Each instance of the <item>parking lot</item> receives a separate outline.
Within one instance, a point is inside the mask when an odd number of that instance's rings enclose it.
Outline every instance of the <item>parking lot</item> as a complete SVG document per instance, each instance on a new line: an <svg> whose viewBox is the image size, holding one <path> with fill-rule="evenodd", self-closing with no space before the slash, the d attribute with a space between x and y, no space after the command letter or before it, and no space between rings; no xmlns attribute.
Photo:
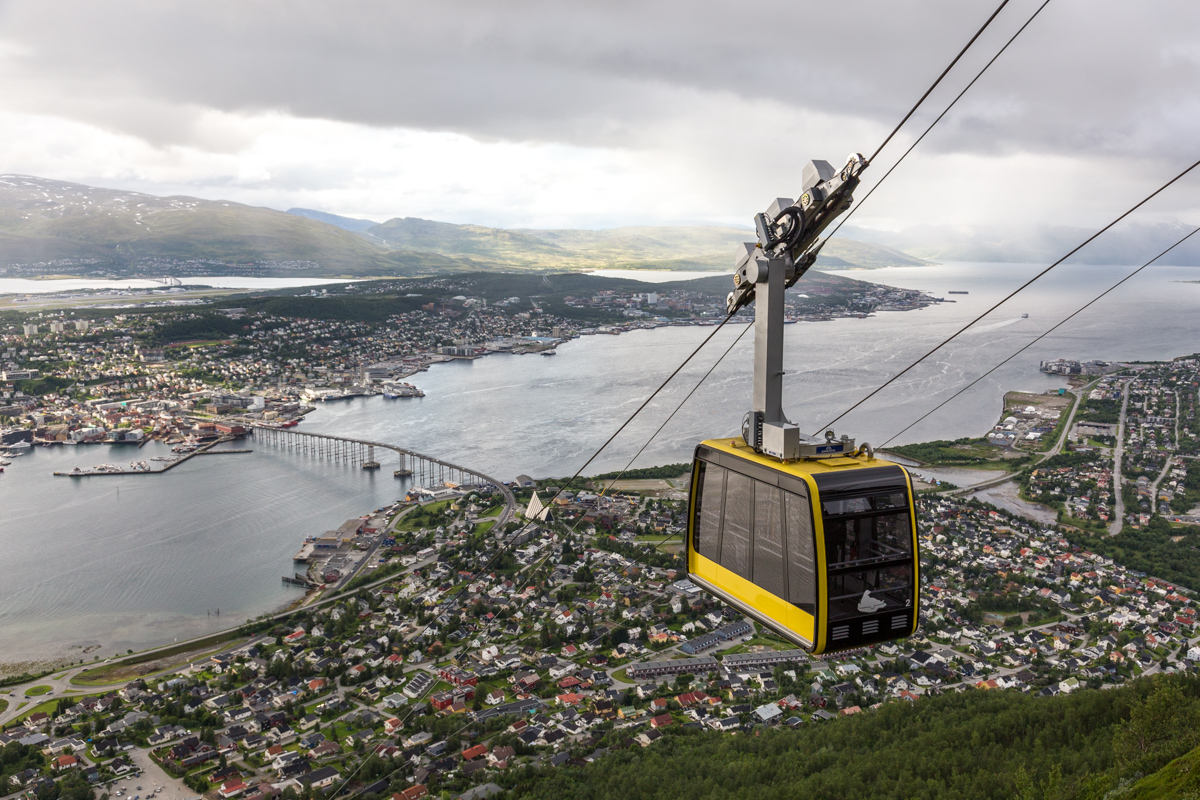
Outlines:
<svg viewBox="0 0 1200 800"><path fill-rule="evenodd" d="M171 777L157 764L152 760L148 752L138 747L128 752L127 756L132 763L143 771L140 777L121 780L115 783L110 790L110 794L114 799L118 791L124 792L120 800L132 800L136 797L142 800L152 797L156 800L194 800L198 797L195 792L183 785L182 781Z"/></svg>

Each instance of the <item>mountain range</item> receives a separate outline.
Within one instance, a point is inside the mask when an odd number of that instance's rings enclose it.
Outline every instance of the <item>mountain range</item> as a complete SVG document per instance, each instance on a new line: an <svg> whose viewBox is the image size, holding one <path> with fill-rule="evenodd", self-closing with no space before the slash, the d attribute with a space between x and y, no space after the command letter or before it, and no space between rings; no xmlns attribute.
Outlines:
<svg viewBox="0 0 1200 800"><path fill-rule="evenodd" d="M202 267L210 273L239 265L258 274L365 276L430 274L463 270L584 270L608 268L731 270L738 243L754 238L749 230L710 226L626 227L607 230L570 230L501 229L404 217L380 223L298 208L285 212L226 201L180 196L164 197L21 175L0 175L0 273L33 277L56 274L193 274ZM835 240L828 244L818 264L825 267L871 267L928 263L882 244Z"/></svg>

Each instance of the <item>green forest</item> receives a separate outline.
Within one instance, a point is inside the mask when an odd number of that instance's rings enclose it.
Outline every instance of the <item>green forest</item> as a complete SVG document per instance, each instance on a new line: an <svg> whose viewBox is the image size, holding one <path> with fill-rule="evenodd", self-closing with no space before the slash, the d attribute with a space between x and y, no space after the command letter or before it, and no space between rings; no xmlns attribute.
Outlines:
<svg viewBox="0 0 1200 800"><path fill-rule="evenodd" d="M871 712L788 730L763 729L747 735L727 736L701 731L676 731L648 747L628 746L585 766L529 769L510 775L513 797L534 800L625 800L629 798L711 800L750 798L754 800L914 798L925 800L1099 800L1103 798L1181 797L1190 795L1146 793L1168 784L1199 783L1178 765L1154 775L1200 744L1200 678L1158 677L1110 691L1087 691L1047 698L1002 691L970 691L921 699L914 703L889 703Z"/></svg>
<svg viewBox="0 0 1200 800"><path fill-rule="evenodd" d="M1195 591L1200 589L1200 536L1188 528L1177 529L1160 516L1154 516L1144 528L1135 529L1127 525L1115 536L1093 536L1068 530L1067 537L1071 543L1105 556L1129 568L1180 584ZM1177 543L1173 538L1183 536Z"/></svg>
<svg viewBox="0 0 1200 800"><path fill-rule="evenodd" d="M690 473L692 464L684 463L677 463L657 467L637 468L630 469L623 472L609 472L594 476L589 480L638 479L673 479Z"/></svg>
<svg viewBox="0 0 1200 800"><path fill-rule="evenodd" d="M1090 421L1103 424L1115 424L1119 423L1121 401L1114 399L1087 399L1076 414L1077 421Z"/></svg>

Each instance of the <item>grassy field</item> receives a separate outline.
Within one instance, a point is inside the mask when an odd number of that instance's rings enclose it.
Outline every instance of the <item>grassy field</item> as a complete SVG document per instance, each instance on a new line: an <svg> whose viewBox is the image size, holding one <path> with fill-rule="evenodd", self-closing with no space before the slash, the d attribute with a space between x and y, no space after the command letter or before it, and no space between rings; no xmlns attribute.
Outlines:
<svg viewBox="0 0 1200 800"><path fill-rule="evenodd" d="M121 661L97 666L81 672L71 678L71 684L85 686L100 686L117 683L123 683L178 666L205 655L219 652L242 638L236 629L197 641L177 646L161 651L136 655Z"/></svg>
<svg viewBox="0 0 1200 800"><path fill-rule="evenodd" d="M49 713L52 717L58 706L59 700L55 699L41 703L30 708L17 718L16 722L20 722L27 718L33 714L41 712Z"/></svg>
<svg viewBox="0 0 1200 800"><path fill-rule="evenodd" d="M7 710L8 706L8 701L0 698L0 714L3 714Z"/></svg>
<svg viewBox="0 0 1200 800"><path fill-rule="evenodd" d="M46 694L52 691L52 687L45 685L37 685L27 689L24 694L28 697L32 697Z"/></svg>
<svg viewBox="0 0 1200 800"><path fill-rule="evenodd" d="M434 522L431 517L438 515L448 507L452 501L446 500L419 507L420 511L415 508L406 514L394 529L398 531L410 532L425 528L437 528L441 521Z"/></svg>
<svg viewBox="0 0 1200 800"><path fill-rule="evenodd" d="M750 652L753 647L765 647L772 650L782 650L793 649L794 646L779 639L760 636L754 636L747 642L738 645L732 648L722 651L722 654L730 655Z"/></svg>
<svg viewBox="0 0 1200 800"><path fill-rule="evenodd" d="M678 552L683 546L682 534L678 533L671 534L657 533L657 534L638 536L635 540L636 544L650 545L654 545L656 549L666 552Z"/></svg>
<svg viewBox="0 0 1200 800"><path fill-rule="evenodd" d="M1025 462L1019 457L1013 459L1005 458L1003 450L982 439L963 438L952 441L944 440L891 447L888 451L917 461L926 466L934 467L938 466L981 469L1013 469L1016 465L1009 462L1016 461Z"/></svg>

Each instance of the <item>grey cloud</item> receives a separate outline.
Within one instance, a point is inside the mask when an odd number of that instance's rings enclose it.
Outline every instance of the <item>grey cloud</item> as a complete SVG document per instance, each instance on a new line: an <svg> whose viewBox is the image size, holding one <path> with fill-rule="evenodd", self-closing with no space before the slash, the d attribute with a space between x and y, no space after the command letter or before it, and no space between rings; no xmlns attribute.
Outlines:
<svg viewBox="0 0 1200 800"><path fill-rule="evenodd" d="M195 105L237 112L272 111L369 124L458 131L476 137L550 141L603 146L636 146L682 104L719 106L720 95L777 103L795 110L847 114L883 127L898 118L990 11L990 4L932 2L776 3L661 2L657 3L310 2L140 3L43 2L15 0L0 14L0 35L32 50L9 70L9 97L20 98L25 75L66 114L98 115L96 106L131 96L155 101L166 116ZM946 151L1020 150L1120 154L1175 147L1183 133L1196 133L1196 114L1177 114L1179 102L1194 111L1200 7L1182 1L1144 4L1055 0L928 145ZM946 97L1036 6L1028 0L1013 0L940 95ZM151 126L136 133L166 139L183 135L167 123Z"/></svg>
<svg viewBox="0 0 1200 800"><path fill-rule="evenodd" d="M991 11L993 4L917 0L718 2L671 0L660 2L398 2L382 0L335 4L315 1L117 2L10 0L0 7L0 82L5 107L57 114L137 136L159 147L182 144L213 152L236 153L243 139L204 123L204 109L247 115L269 112L369 125L458 132L485 141L530 141L657 152L699 175L695 198L680 198L681 215L741 221L771 193L791 191L802 163L813 157L839 160L852 148L869 152ZM914 163L905 167L902 199L874 198L870 207L898 219L912 207L937 208L935 190L920 185L921 159L950 155L998 157L1028 154L1077 162L1110 185L1128 178L1130 196L1111 200L1114 208L1198 155L1200 115L1200 5L1182 0L1138 4L1113 0L1055 0L920 148ZM1041 2L1014 0L913 121L918 132ZM959 204L975 200L1020 216L1022 197L1042 191L1037 185L986 183L964 173ZM318 152L312 169L271 175L274 190L312 188L339 180L321 168ZM1080 186L1078 206L1086 210L1096 189ZM1078 209L1072 224L1092 221Z"/></svg>

